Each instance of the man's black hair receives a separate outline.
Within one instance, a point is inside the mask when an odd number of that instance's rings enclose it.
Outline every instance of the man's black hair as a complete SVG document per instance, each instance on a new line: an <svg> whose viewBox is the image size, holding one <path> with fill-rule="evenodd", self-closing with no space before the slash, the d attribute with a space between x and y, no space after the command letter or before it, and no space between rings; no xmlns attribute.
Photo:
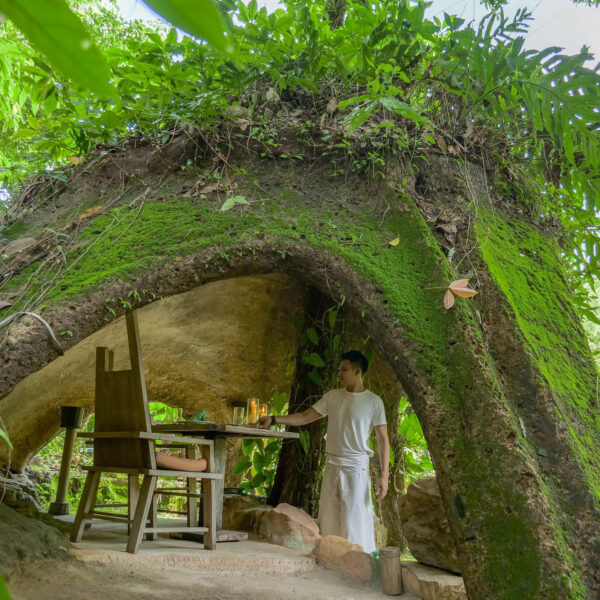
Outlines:
<svg viewBox="0 0 600 600"><path fill-rule="evenodd" d="M355 367L359 367L364 375L367 372L369 364L368 359L359 351L355 350L351 350L340 355L342 360L347 360Z"/></svg>

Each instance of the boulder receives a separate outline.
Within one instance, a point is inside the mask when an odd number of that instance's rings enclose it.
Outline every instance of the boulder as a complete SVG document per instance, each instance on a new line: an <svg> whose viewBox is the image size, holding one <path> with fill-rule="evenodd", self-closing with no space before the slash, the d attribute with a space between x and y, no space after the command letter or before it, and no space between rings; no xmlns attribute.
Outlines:
<svg viewBox="0 0 600 600"><path fill-rule="evenodd" d="M370 556L363 551L350 550L343 555L339 569L346 576L355 581L367 582L371 580L373 576Z"/></svg>
<svg viewBox="0 0 600 600"><path fill-rule="evenodd" d="M362 552L363 550L361 546L352 543L346 539L335 535L328 535L320 539L313 552L317 562L322 567L334 569L341 566L343 557L347 552L352 551Z"/></svg>
<svg viewBox="0 0 600 600"><path fill-rule="evenodd" d="M264 510L260 513L254 512L254 531L269 542L293 548L302 548L313 549L321 537L317 523L304 511L288 504L283 503L270 510Z"/></svg>
<svg viewBox="0 0 600 600"><path fill-rule="evenodd" d="M9 471L0 476L0 501L7 506L16 510L22 514L34 517L41 509L34 482L25 474L13 473Z"/></svg>
<svg viewBox="0 0 600 600"><path fill-rule="evenodd" d="M257 513L268 510L272 507L266 507L259 498L251 495L225 494L223 504L222 524L223 529L238 531L253 531L254 523Z"/></svg>
<svg viewBox="0 0 600 600"><path fill-rule="evenodd" d="M398 501L399 512L402 523L402 530L412 555L422 563L457 573L460 572L454 543L446 516L436 479L433 475L414 482L408 487L406 495L400 497Z"/></svg>
<svg viewBox="0 0 600 600"><path fill-rule="evenodd" d="M0 574L7 578L20 570L20 561L38 560L52 556L66 558L70 544L67 533L60 528L64 526L47 515L38 514L36 518L30 518L0 503Z"/></svg>
<svg viewBox="0 0 600 600"><path fill-rule="evenodd" d="M436 568L430 567L414 562L402 562L402 572L403 590L423 600L467 600L467 595L462 577L441 570Z"/></svg>
<svg viewBox="0 0 600 600"><path fill-rule="evenodd" d="M364 552L361 546L352 543L346 539L338 536L329 535L320 539L313 552L317 563L324 568L332 569L356 581L369 581L372 577L371 561L369 555Z"/></svg>

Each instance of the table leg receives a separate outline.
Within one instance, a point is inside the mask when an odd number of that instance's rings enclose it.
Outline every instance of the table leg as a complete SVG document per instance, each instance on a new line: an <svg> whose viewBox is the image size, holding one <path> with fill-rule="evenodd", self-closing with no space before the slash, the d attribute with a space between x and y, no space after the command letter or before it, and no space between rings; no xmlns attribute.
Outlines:
<svg viewBox="0 0 600 600"><path fill-rule="evenodd" d="M187 503L187 521L188 527L196 527L198 524L198 502L196 498L189 497ZM186 457L194 460L198 459L199 455L198 447L194 445L186 447ZM187 478L187 493L197 493L197 480L192 478Z"/></svg>
<svg viewBox="0 0 600 600"><path fill-rule="evenodd" d="M224 437L215 437L214 444L214 460L215 458L214 472L218 473L225 474L226 451L227 445L227 439ZM216 514L216 522L217 531L222 530L223 508L224 486L224 479L215 480Z"/></svg>

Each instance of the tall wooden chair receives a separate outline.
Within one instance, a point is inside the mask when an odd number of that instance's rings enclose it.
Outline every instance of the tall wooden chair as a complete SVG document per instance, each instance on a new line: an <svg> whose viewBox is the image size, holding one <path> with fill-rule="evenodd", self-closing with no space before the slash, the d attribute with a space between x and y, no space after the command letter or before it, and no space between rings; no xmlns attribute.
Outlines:
<svg viewBox="0 0 600 600"><path fill-rule="evenodd" d="M215 480L223 478L222 474L213 473L214 467L213 441L168 434L153 433L148 407L136 312L129 312L126 317L131 369L122 371L113 370L114 353L105 347L98 347L96 355L95 412L95 432L78 434L94 439L94 466L84 467L88 472L71 536L73 542L80 541L87 521L97 518L127 522L129 533L127 552L136 553L144 535L149 539L156 539L158 533L185 532L203 533L204 548L216 549L216 513ZM155 445L157 441L177 447L200 448L202 456L208 463L206 471L186 471L159 469L156 464ZM158 527L156 515L156 493L163 495L185 496L188 503L188 516L186 525ZM101 476L106 473L123 473L129 477L129 493L127 505L97 505L97 495ZM156 488L158 478L186 478L187 488ZM203 498L203 526L199 528L196 509L199 496ZM97 510L106 507L126 506L127 515ZM202 483L202 494L197 493L196 485L199 478ZM144 477L139 488L139 476Z"/></svg>

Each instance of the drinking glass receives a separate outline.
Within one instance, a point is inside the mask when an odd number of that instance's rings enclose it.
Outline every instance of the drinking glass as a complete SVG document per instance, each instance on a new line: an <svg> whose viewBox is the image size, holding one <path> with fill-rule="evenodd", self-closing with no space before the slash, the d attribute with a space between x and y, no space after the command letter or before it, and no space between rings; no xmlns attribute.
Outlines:
<svg viewBox="0 0 600 600"><path fill-rule="evenodd" d="M235 425L240 426L244 424L244 414L245 410L244 407L234 407L233 412L233 425Z"/></svg>

